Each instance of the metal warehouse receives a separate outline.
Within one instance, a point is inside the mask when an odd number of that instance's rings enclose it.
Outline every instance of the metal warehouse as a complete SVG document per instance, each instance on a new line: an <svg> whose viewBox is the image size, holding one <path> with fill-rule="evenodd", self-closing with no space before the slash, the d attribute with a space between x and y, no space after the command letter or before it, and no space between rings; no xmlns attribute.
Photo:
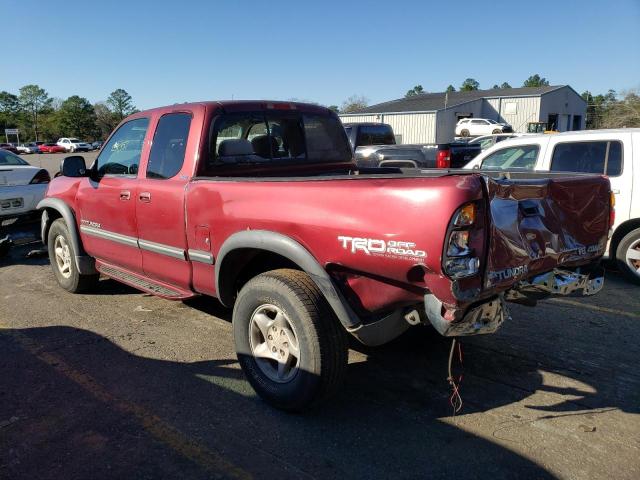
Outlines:
<svg viewBox="0 0 640 480"><path fill-rule="evenodd" d="M454 137L455 125L459 119L468 117L492 119L496 121L509 123L515 132L526 132L529 122L547 122L549 128L560 131L579 130L584 129L587 104L575 90L567 85L554 86L530 87L421 94L373 105L353 113L339 115L343 122L375 122L391 124L399 143L449 143Z"/></svg>

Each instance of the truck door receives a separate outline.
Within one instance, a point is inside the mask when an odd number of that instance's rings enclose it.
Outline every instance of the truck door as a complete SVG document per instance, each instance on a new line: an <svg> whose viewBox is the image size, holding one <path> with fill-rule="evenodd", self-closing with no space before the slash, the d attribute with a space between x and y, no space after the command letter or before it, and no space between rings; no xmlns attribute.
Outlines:
<svg viewBox="0 0 640 480"><path fill-rule="evenodd" d="M101 151L93 166L91 178L82 178L77 192L78 218L83 245L88 253L93 257L135 272L142 272L142 258L137 242L137 230L135 210L138 178L137 174L142 154L146 144L145 140L149 122L148 118L136 118L125 123L118 128Z"/></svg>
<svg viewBox="0 0 640 480"><path fill-rule="evenodd" d="M163 115L158 119L146 167L139 181L138 192L135 200L139 240L145 274L149 277L188 290L191 284L191 268L186 256L187 250L185 223L185 187L190 177L193 162L185 162L185 155L194 160L198 142L197 132L190 136L193 115L189 112L171 112Z"/></svg>

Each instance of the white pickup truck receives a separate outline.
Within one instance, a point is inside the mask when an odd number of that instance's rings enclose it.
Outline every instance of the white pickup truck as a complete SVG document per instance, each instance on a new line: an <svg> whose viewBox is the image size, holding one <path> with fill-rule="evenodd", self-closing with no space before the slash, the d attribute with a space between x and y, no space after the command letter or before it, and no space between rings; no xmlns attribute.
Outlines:
<svg viewBox="0 0 640 480"><path fill-rule="evenodd" d="M556 171L606 174L610 179L612 190L615 195L616 218L607 252L610 257L616 260L620 269L631 280L640 285L640 128L627 129L590 130L549 135L526 136L503 141L484 151L467 164L464 169L499 170L514 172L531 170L540 171Z"/></svg>

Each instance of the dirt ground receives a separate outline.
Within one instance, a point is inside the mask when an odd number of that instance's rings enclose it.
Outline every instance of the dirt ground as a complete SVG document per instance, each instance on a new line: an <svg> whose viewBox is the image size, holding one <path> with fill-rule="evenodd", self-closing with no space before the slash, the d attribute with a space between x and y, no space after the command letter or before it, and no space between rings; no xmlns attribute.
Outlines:
<svg viewBox="0 0 640 480"><path fill-rule="evenodd" d="M104 278L96 294L71 295L58 288L46 258L26 258L27 252L41 246L36 240L38 224L8 227L17 244L0 263L0 479L153 478L493 478L640 479L640 289L608 271L605 290L594 298L546 300L534 308L512 305L512 318L497 334L464 339L463 410L452 416L445 368L450 343L426 328L415 329L386 347L368 349L352 344L346 385L336 399L302 416L274 411L258 399L244 379L233 352L230 313L210 298L175 303L144 294ZM57 156L40 156L45 168L56 169Z"/></svg>

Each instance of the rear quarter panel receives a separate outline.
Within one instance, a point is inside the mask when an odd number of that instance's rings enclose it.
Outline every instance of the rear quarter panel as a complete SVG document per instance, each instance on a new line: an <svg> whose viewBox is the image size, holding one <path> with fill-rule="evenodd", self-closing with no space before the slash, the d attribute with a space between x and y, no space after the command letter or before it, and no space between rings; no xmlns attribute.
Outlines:
<svg viewBox="0 0 640 480"><path fill-rule="evenodd" d="M422 298L415 290L428 288L445 301L454 301L450 281L441 275L441 258L443 243L449 222L455 210L465 202L482 199L481 179L475 175L426 178L377 178L353 176L333 179L276 180L262 179L254 181L244 179L196 180L187 187L187 237L190 248L197 248L197 229L208 228L211 234L211 250L215 258L223 242L233 233L244 230L268 230L289 236L305 247L326 270L340 269L363 274L414 290L413 298ZM415 245L410 248L426 252L426 256L397 255L387 250L391 242L409 242ZM356 248L352 239L363 239L370 249ZM413 279L417 268L421 273L419 280ZM385 249L380 251L384 241Z"/></svg>

